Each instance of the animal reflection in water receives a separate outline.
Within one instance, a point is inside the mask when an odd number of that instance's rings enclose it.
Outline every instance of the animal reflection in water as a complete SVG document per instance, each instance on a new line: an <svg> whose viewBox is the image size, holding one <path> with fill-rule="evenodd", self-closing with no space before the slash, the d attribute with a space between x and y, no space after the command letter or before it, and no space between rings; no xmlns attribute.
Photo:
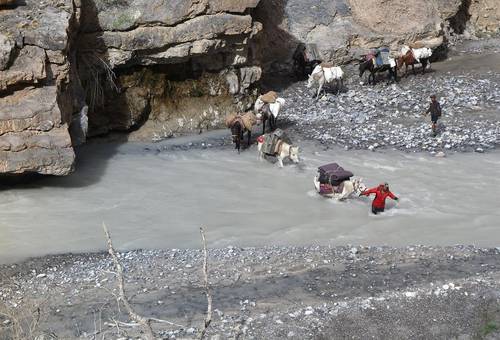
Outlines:
<svg viewBox="0 0 500 340"><path fill-rule="evenodd" d="M337 80L337 87L336 85L337 94L342 90L343 86L343 79L344 73L340 67L336 67L331 64L322 63L324 64L316 66L311 74L308 79L307 88L311 88L316 82L318 84L318 88L316 96L318 99L325 84L329 84L333 82L333 80Z"/></svg>
<svg viewBox="0 0 500 340"><path fill-rule="evenodd" d="M359 195L368 188L363 183L361 178L352 178L353 174L352 172L345 170L336 163L326 164L318 168L318 173L313 180L316 191L322 196L339 200L343 200L348 198L354 194Z"/></svg>
<svg viewBox="0 0 500 340"><path fill-rule="evenodd" d="M277 138L271 134L268 134L257 137L259 157L262 161L266 155L273 156L277 158L279 167L284 167L283 160L288 158L294 163L299 163L299 147L286 142L283 139ZM272 138L276 139L274 143L267 144L265 139L270 139Z"/></svg>
<svg viewBox="0 0 500 340"><path fill-rule="evenodd" d="M254 112L256 116L258 121L262 122L263 127L262 134L266 133L266 121L269 121L270 132L276 130L277 126L277 119L280 112L285 103L285 99L278 97L277 93L273 91L270 91L265 94L258 97L254 105Z"/></svg>
<svg viewBox="0 0 500 340"><path fill-rule="evenodd" d="M233 143L235 144L235 148L240 152L241 144L244 139L244 133L247 133L247 147L249 147L251 143L251 132L252 128L257 122L257 118L253 112L247 112L244 114L231 114L226 117L226 125L231 131Z"/></svg>

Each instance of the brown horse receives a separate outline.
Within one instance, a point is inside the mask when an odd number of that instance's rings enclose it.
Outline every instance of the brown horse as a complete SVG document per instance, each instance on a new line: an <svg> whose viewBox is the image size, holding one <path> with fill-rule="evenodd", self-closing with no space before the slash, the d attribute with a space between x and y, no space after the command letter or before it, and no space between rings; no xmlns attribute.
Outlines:
<svg viewBox="0 0 500 340"><path fill-rule="evenodd" d="M237 149L239 154L240 152L241 144L244 138L244 134L246 131L247 135L247 147L249 147L251 143L251 130L247 129L244 124L241 120L235 120L230 127L231 132L232 136L233 142L235 145L235 149Z"/></svg>
<svg viewBox="0 0 500 340"><path fill-rule="evenodd" d="M231 131L233 143L235 144L235 148L240 152L241 144L244 139L244 133L247 133L247 147L250 146L251 140L251 133L252 127L257 123L257 119L253 112L247 112L243 114L231 114L226 117L226 125Z"/></svg>
<svg viewBox="0 0 500 340"><path fill-rule="evenodd" d="M415 58L411 49L405 54L397 58L397 68L400 69L404 64L405 66L405 76L409 75L408 74L408 66L411 66L413 74L416 75L415 67L416 66L414 65L419 63ZM422 65L422 74L424 74L428 64L429 60L429 58L422 58L421 57L420 62Z"/></svg>

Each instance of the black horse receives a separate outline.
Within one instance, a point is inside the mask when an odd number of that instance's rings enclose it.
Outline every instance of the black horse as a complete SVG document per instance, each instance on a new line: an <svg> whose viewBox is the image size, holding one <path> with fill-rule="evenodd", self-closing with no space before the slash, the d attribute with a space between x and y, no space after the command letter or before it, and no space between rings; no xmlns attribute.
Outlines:
<svg viewBox="0 0 500 340"><path fill-rule="evenodd" d="M247 140L247 147L251 146L250 145L251 139L251 131L246 129L244 125L240 120L236 120L230 127L233 141L234 144L235 142L235 149L237 149L239 154L240 153L241 143L244 139L244 134L246 131L248 135Z"/></svg>
<svg viewBox="0 0 500 340"><path fill-rule="evenodd" d="M266 126L266 121L269 121L269 125L270 129L271 132L275 130L276 130L277 126L276 118L271 112L269 106L269 104L265 104L260 111L261 115L262 113L262 119L261 117L263 127L262 134L265 134Z"/></svg>
<svg viewBox="0 0 500 340"><path fill-rule="evenodd" d="M370 75L368 77L368 84L372 84L375 85L376 81L376 76L375 78L376 73L386 72L387 70L389 73L388 78L389 82L392 78L397 83L397 66L393 67L389 65L382 65L376 67L371 59L367 60L364 59L360 61L359 68L359 77L361 78L365 71L369 71ZM370 78L372 78L373 82L370 82Z"/></svg>

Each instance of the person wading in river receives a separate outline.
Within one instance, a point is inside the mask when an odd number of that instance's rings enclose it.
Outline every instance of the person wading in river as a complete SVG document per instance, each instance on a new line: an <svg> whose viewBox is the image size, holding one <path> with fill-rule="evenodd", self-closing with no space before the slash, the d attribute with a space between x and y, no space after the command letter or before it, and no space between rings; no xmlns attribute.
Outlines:
<svg viewBox="0 0 500 340"><path fill-rule="evenodd" d="M360 195L368 196L371 194L375 194L375 197L372 203L372 213L377 214L385 210L385 201L388 196L396 201L400 199L394 195L389 189L388 183L384 183L375 188L369 189L361 193Z"/></svg>
<svg viewBox="0 0 500 340"><path fill-rule="evenodd" d="M437 122L438 120L441 116L442 112L441 107L438 101L437 100L435 95L431 95L430 98L431 98L431 102L425 114L426 115L430 113L431 114L432 130L433 135L436 136L437 132Z"/></svg>

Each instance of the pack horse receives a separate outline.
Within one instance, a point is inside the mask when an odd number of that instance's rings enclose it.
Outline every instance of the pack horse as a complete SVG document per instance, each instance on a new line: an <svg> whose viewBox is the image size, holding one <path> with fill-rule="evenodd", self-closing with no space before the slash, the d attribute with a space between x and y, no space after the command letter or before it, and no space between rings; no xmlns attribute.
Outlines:
<svg viewBox="0 0 500 340"><path fill-rule="evenodd" d="M251 142L251 132L252 128L257 122L257 118L253 112L247 112L243 114L231 114L227 116L225 121L226 125L231 131L233 143L235 144L235 148L240 152L241 144L244 138L244 133L247 133L247 146L250 146Z"/></svg>
<svg viewBox="0 0 500 340"><path fill-rule="evenodd" d="M258 146L259 158L263 160L265 156L272 156L277 158L279 167L283 167L283 159L289 158L294 164L299 162L299 146L293 146L291 142L282 130L278 129L274 131L274 132L257 137Z"/></svg>
<svg viewBox="0 0 500 340"><path fill-rule="evenodd" d="M336 163L331 163L319 167L318 172L313 181L316 191L322 196L339 200L343 200L349 198L353 193L358 195L366 190L366 186L363 183L361 178L355 178L351 179L353 173L344 169Z"/></svg>
<svg viewBox="0 0 500 340"><path fill-rule="evenodd" d="M405 68L405 77L408 73L408 66L411 66L413 74L416 75L415 69L415 65L422 64L422 74L424 74L426 69L430 64L429 58L432 56L432 49L424 47L415 49L408 46L404 46L401 51L400 55L397 59L397 66L399 70L404 64Z"/></svg>
<svg viewBox="0 0 500 340"><path fill-rule="evenodd" d="M262 134L264 134L266 126L266 121L269 121L269 126L271 131L274 131L277 127L277 119L280 112L282 108L285 104L285 99L278 97L277 93L273 91L270 91L265 94L259 96L256 101L254 105L254 112L257 118L257 120L262 122L263 128Z"/></svg>
<svg viewBox="0 0 500 340"><path fill-rule="evenodd" d="M389 80L393 80L397 83L397 68L396 59L389 57L389 48L380 48L373 51L368 54L360 61L359 68L359 77L361 78L366 71L370 72L369 73L368 80L368 84L372 84L375 85L376 81L376 73L389 72Z"/></svg>
<svg viewBox="0 0 500 340"><path fill-rule="evenodd" d="M343 80L344 74L343 70L339 67L333 66L333 64L325 63L316 66L311 74L308 79L307 88L311 88L314 84L318 83L318 88L316 98L319 98L321 91L325 84L331 84L335 79L337 83L336 89L338 94L342 90L343 86Z"/></svg>

